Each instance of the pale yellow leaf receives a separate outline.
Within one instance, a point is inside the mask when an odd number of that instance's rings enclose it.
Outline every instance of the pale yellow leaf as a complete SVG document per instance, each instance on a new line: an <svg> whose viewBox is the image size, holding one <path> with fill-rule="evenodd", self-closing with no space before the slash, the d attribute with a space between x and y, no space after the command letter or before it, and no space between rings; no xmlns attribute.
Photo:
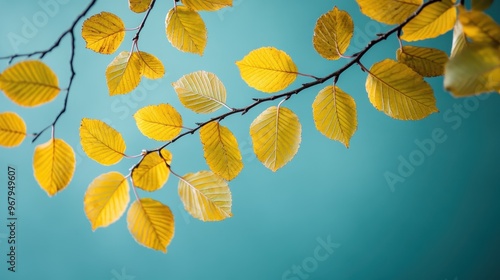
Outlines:
<svg viewBox="0 0 500 280"><path fill-rule="evenodd" d="M128 51L123 51L109 64L106 70L106 79L109 92L110 95L125 94L130 92L138 86L140 82L141 74L142 64L137 55L131 55Z"/></svg>
<svg viewBox="0 0 500 280"><path fill-rule="evenodd" d="M188 52L203 55L204 50L207 42L207 32L205 24L200 15L195 11L185 6L177 6L169 11L166 18L166 32L169 42L176 48L184 52Z"/></svg>
<svg viewBox="0 0 500 280"><path fill-rule="evenodd" d="M85 118L81 120L80 133L80 142L84 151L89 157L103 165L112 165L118 163L123 158L126 146L121 134L117 131L105 123L99 120Z"/></svg>
<svg viewBox="0 0 500 280"><path fill-rule="evenodd" d="M139 62L140 60L141 70L141 74L145 77L149 79L158 79L163 77L165 73L165 69L162 62L155 56L151 54L141 51L137 52L134 52L133 55L138 57Z"/></svg>
<svg viewBox="0 0 500 280"><path fill-rule="evenodd" d="M210 113L215 111L225 105L226 99L226 90L223 84L215 74L204 71L198 71L186 75L182 77L177 81L171 84L173 87L183 105L197 113Z"/></svg>
<svg viewBox="0 0 500 280"><path fill-rule="evenodd" d="M210 171L199 171L201 172L187 174L180 179L178 186L179 195L187 212L191 214L195 218L205 221L218 221L223 220L232 216L231 210L232 202L231 193L227 182Z"/></svg>
<svg viewBox="0 0 500 280"><path fill-rule="evenodd" d="M152 0L129 0L129 6L130 10L136 13L142 13L148 10L151 4Z"/></svg>
<svg viewBox="0 0 500 280"><path fill-rule="evenodd" d="M84 211L94 231L100 227L106 227L119 219L123 215L130 200L128 179L118 172L110 172L101 175L94 179L90 184L84 196Z"/></svg>
<svg viewBox="0 0 500 280"><path fill-rule="evenodd" d="M357 128L356 104L353 98L336 86L327 86L319 92L312 105L313 111L313 115L316 128L329 139L336 140L342 143L348 148L350 139L354 134Z"/></svg>
<svg viewBox="0 0 500 280"><path fill-rule="evenodd" d="M219 10L225 7L231 7L233 2L233 0L181 0L182 3L192 9L198 11L198 10L203 11L214 11Z"/></svg>
<svg viewBox="0 0 500 280"><path fill-rule="evenodd" d="M107 12L101 12L100 14L96 14L84 21L82 29L82 36L86 43L87 48L99 53L106 54L111 54L117 50L125 37L125 26L121 18L114 14Z"/></svg>
<svg viewBox="0 0 500 280"><path fill-rule="evenodd" d="M239 174L243 167L242 157L239 149L237 140L230 130L228 128L221 125L217 122L213 121L204 126L200 130L200 138L203 146L204 156L209 167L214 173L229 181L235 178Z"/></svg>
<svg viewBox="0 0 500 280"><path fill-rule="evenodd" d="M465 48L447 63L445 71L444 85L445 89L451 92L455 97L463 97L500 90L500 48L498 45L484 44L472 44Z"/></svg>
<svg viewBox="0 0 500 280"><path fill-rule="evenodd" d="M360 8L362 13L371 18L377 21L388 24L399 24L403 22L415 12L423 4L423 0L356 0Z"/></svg>
<svg viewBox="0 0 500 280"><path fill-rule="evenodd" d="M400 62L405 64L411 68L416 72L421 75L425 77L431 77L440 76L444 74L444 67L447 61L448 61L448 57L446 53L438 49L425 47L409 46L404 46L397 50L397 60Z"/></svg>
<svg viewBox="0 0 500 280"><path fill-rule="evenodd" d="M273 93L284 89L294 82L298 73L297 67L288 54L273 47L263 47L252 51L241 60L236 63L240 71L242 79L251 87L267 93Z"/></svg>
<svg viewBox="0 0 500 280"><path fill-rule="evenodd" d="M465 35L475 43L489 43L500 44L500 26L489 16L485 13L480 11L462 11L459 16L459 20L462 25Z"/></svg>
<svg viewBox="0 0 500 280"><path fill-rule="evenodd" d="M250 127L250 135L252 139L254 152L259 160L268 168L274 172L288 163L295 155L298 151L301 140L301 125L297 116L288 108L272 106L267 109L258 116L252 123Z"/></svg>
<svg viewBox="0 0 500 280"><path fill-rule="evenodd" d="M155 191L163 187L163 185L167 182L170 172L167 163L170 165L172 158L172 154L166 149L161 150L162 156L160 156L157 152L153 152L146 155L140 162L137 167L133 170L132 174L132 178L134 185L146 191Z"/></svg>
<svg viewBox="0 0 500 280"><path fill-rule="evenodd" d="M16 147L22 143L26 136L26 125L23 119L17 114L13 112L5 112L0 114L0 146L9 147Z"/></svg>
<svg viewBox="0 0 500 280"><path fill-rule="evenodd" d="M436 101L432 89L429 84L424 81L422 76L404 64L388 59L386 59L373 65L369 72L366 82L366 88L370 101L375 108L396 119L405 120L416 120L424 118L434 112L438 111L436 107Z"/></svg>
<svg viewBox="0 0 500 280"><path fill-rule="evenodd" d="M138 243L146 247L166 253L167 252L166 248L170 243L174 235L174 217L169 207L156 200L149 198L143 198L139 201L135 201L129 208L127 216L127 222L129 231Z"/></svg>
<svg viewBox="0 0 500 280"><path fill-rule="evenodd" d="M337 60L344 54L348 47L354 31L354 25L351 17L347 12L340 10L335 6L334 9L321 16L316 23L313 36L313 44L316 51L324 58L332 60Z"/></svg>
<svg viewBox="0 0 500 280"><path fill-rule="evenodd" d="M182 117L175 108L168 104L161 104L157 105L152 105L142 108L135 113L134 116L137 126L141 133L150 138L159 141L166 141L171 140L181 132L182 128Z"/></svg>
<svg viewBox="0 0 500 280"><path fill-rule="evenodd" d="M463 31L463 27L459 21L457 21L454 27L453 32L452 46L450 56L450 58L454 57L457 53L461 52L469 43Z"/></svg>
<svg viewBox="0 0 500 280"><path fill-rule="evenodd" d="M423 11L402 28L403 34L400 38L406 41L415 41L438 37L452 29L456 21L457 15L457 10L453 0L442 0L429 5L423 9Z"/></svg>
<svg viewBox="0 0 500 280"><path fill-rule="evenodd" d="M473 10L475 10L482 11L487 9L492 5L493 1L494 0L472 0L472 5L471 5Z"/></svg>
<svg viewBox="0 0 500 280"><path fill-rule="evenodd" d="M58 79L55 73L42 61L31 60L27 60L15 64L7 68L0 76L0 89L5 93L8 98L18 105L28 107L38 106L51 101L57 96L60 91L58 84Z"/></svg>
<svg viewBox="0 0 500 280"><path fill-rule="evenodd" d="M51 138L48 142L39 145L35 148L33 160L34 177L43 190L45 190L49 196L52 196L66 188L69 184L73 176L76 165L76 161L75 154L72 147L65 142L64 140Z"/></svg>

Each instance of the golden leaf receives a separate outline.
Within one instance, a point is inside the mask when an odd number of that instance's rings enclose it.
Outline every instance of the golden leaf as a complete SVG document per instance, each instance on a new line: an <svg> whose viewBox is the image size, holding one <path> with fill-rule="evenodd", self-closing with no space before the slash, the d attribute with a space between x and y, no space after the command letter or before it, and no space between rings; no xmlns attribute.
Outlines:
<svg viewBox="0 0 500 280"><path fill-rule="evenodd" d="M202 144L203 144L204 156L209 167L214 173L229 181L235 178L239 174L243 167L242 157L239 149L237 140L229 129L221 125L217 122L213 121L204 126L200 130L200 136Z"/></svg>
<svg viewBox="0 0 500 280"><path fill-rule="evenodd" d="M6 69L0 76L0 89L5 93L8 98L18 105L28 107L38 106L51 101L57 96L60 91L58 84L58 79L54 72L42 61L31 60L27 60L15 64Z"/></svg>
<svg viewBox="0 0 500 280"><path fill-rule="evenodd" d="M340 10L335 6L334 9L321 16L316 23L313 38L313 44L316 51L324 58L332 60L337 60L344 54L348 47L354 31L354 25L351 17L347 12Z"/></svg>
<svg viewBox="0 0 500 280"><path fill-rule="evenodd" d="M489 43L500 44L500 26L489 16L483 12L479 11L462 11L459 16L459 20L462 25L465 35L470 39L476 43Z"/></svg>
<svg viewBox="0 0 500 280"><path fill-rule="evenodd" d="M195 173L190 173L181 178L179 182L178 189L179 195L187 212L191 214L195 218L205 221L218 221L223 220L232 216L231 209L232 202L230 189L224 180L210 171L202 171Z"/></svg>
<svg viewBox="0 0 500 280"><path fill-rule="evenodd" d="M142 13L148 10L151 4L152 0L129 0L129 6L130 10L136 13Z"/></svg>
<svg viewBox="0 0 500 280"><path fill-rule="evenodd" d="M252 51L240 61L236 62L243 80L251 87L263 92L270 93L276 92L284 89L294 82L297 76L297 67L288 54L282 51L272 47L263 47Z"/></svg>
<svg viewBox="0 0 500 280"><path fill-rule="evenodd" d="M85 118L81 120L80 133L80 139L83 150L89 157L103 165L112 165L118 163L124 155L126 146L121 134L117 131L105 123L99 120Z"/></svg>
<svg viewBox="0 0 500 280"><path fill-rule="evenodd" d="M454 57L457 53L461 52L469 43L463 31L463 27L459 21L457 21L454 27L453 32L452 48L451 51L450 58Z"/></svg>
<svg viewBox="0 0 500 280"><path fill-rule="evenodd" d="M143 158L137 167L133 170L132 174L132 178L134 185L146 191L155 191L163 187L163 185L167 182L170 172L168 167L166 163L170 164L172 160L172 154L167 150L161 149L162 157L156 152L149 153Z"/></svg>
<svg viewBox="0 0 500 280"><path fill-rule="evenodd" d="M52 196L66 188L73 176L75 170L76 164L75 154L71 146L61 139L56 139L52 138L48 142L39 145L35 148L33 160L34 176L41 188L46 191L49 196Z"/></svg>
<svg viewBox="0 0 500 280"><path fill-rule="evenodd" d="M313 111L313 115L316 128L329 139L336 140L342 143L348 148L350 139L354 134L357 128L356 105L354 99L349 95L336 86L327 86L319 92L312 105Z"/></svg>
<svg viewBox="0 0 500 280"><path fill-rule="evenodd" d="M445 89L451 92L455 97L463 97L500 90L500 48L498 45L482 44L473 44L468 46L455 56L447 63L445 72L444 85Z"/></svg>
<svg viewBox="0 0 500 280"><path fill-rule="evenodd" d="M360 8L362 13L371 18L377 21L387 24L399 24L403 22L415 12L417 11L419 7L423 4L423 0L356 0Z"/></svg>
<svg viewBox="0 0 500 280"><path fill-rule="evenodd" d="M252 139L254 152L259 160L268 168L274 172L285 165L294 157L298 150L301 140L301 125L297 116L288 108L272 106L267 109L258 116L252 123L250 127L250 135Z"/></svg>
<svg viewBox="0 0 500 280"><path fill-rule="evenodd" d="M166 20L166 32L169 42L176 48L184 52L196 53L202 56L207 42L207 30L204 21L198 13L185 6L177 6L169 11Z"/></svg>
<svg viewBox="0 0 500 280"><path fill-rule="evenodd" d="M386 59L373 65L369 72L366 82L366 88L370 101L375 108L396 119L405 120L416 120L424 118L434 112L437 112L436 103L432 89L429 84L424 81L422 76L404 64L388 59Z"/></svg>
<svg viewBox="0 0 500 280"><path fill-rule="evenodd" d="M457 15L456 6L455 8L454 0L441 0L443 1L436 2L424 8L422 12L414 18L407 24L403 28L403 34L400 38L406 41L415 41L438 37L452 29L456 21Z"/></svg>
<svg viewBox="0 0 500 280"><path fill-rule="evenodd" d="M115 222L123 215L130 200L129 191L129 185L126 177L117 172L108 172L110 173L103 174L94 179L90 184L84 196L84 210L86 215L89 220L94 231L100 227L105 227Z"/></svg>
<svg viewBox="0 0 500 280"><path fill-rule="evenodd" d="M140 109L133 115L138 128L145 136L158 141L166 141L171 140L177 136L182 130L182 118L175 108L168 104L161 104L157 105L151 105Z"/></svg>
<svg viewBox="0 0 500 280"><path fill-rule="evenodd" d="M215 74L204 71L199 71L182 76L178 81L172 83L172 85L183 105L197 113L210 113L215 111L225 105L226 99L226 90L223 84Z"/></svg>
<svg viewBox="0 0 500 280"><path fill-rule="evenodd" d="M421 75L425 77L431 77L440 76L444 74L444 67L447 61L448 61L448 57L446 53L440 50L432 48L412 46L404 46L397 50L397 60L400 62L405 64L411 68L416 72Z"/></svg>
<svg viewBox="0 0 500 280"><path fill-rule="evenodd" d="M127 216L128 229L136 241L140 244L146 247L164 252L165 254L167 252L166 248L170 243L174 235L174 217L169 207L156 200L149 198L143 198L139 201L135 201L129 208Z"/></svg>
<svg viewBox="0 0 500 280"><path fill-rule="evenodd" d="M104 54L111 54L117 50L125 37L125 26L121 18L114 14L107 12L102 12L93 16L84 21L82 29L82 36L86 43L86 47L96 52Z"/></svg>
<svg viewBox="0 0 500 280"><path fill-rule="evenodd" d="M9 147L16 147L22 143L26 136L26 125L23 119L17 114L13 112L5 112L0 114L0 146Z"/></svg>
<svg viewBox="0 0 500 280"><path fill-rule="evenodd" d="M106 79L108 87L109 93L111 96L119 94L125 94L130 92L138 86L140 82L141 74L142 64L137 55L131 55L128 51L123 51L109 64L106 70Z"/></svg>
<svg viewBox="0 0 500 280"><path fill-rule="evenodd" d="M141 51L137 52L134 52L133 55L138 57L139 62L140 60L141 68L141 75L142 75L149 79L158 79L163 77L165 73L165 69L162 62L155 56L151 54Z"/></svg>
<svg viewBox="0 0 500 280"><path fill-rule="evenodd" d="M219 10L225 7L231 7L233 1L231 0L181 0L182 3L192 9L196 11L200 10L201 11L214 11Z"/></svg>

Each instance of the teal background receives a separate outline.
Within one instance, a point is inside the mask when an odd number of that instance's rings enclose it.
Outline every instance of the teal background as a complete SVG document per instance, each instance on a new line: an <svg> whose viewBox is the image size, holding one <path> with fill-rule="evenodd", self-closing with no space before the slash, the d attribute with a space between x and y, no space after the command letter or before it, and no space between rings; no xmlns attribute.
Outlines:
<svg viewBox="0 0 500 280"><path fill-rule="evenodd" d="M264 46L272 46L288 52L302 73L324 76L342 66L346 61L325 61L312 47L313 28L318 17L336 6L352 14L356 27L349 54L359 50L378 33L389 29L362 15L355 1L234 0L234 8L202 14L208 29L208 44L203 57L179 52L166 40L164 20L174 1L158 1L141 35L139 49L156 55L164 62L168 74L160 81L143 80L139 88L129 95L109 97L103 72L115 55L100 55L86 49L79 33L77 37L76 75L67 111L56 126L56 135L71 144L77 153L77 169L71 185L51 199L35 182L31 165L34 146L48 141L51 133L45 133L34 145L27 139L19 148L0 150L0 279L119 279L428 279L435 280L500 279L500 226L499 222L500 206L500 129L500 96L496 94L457 100L442 90L442 78L428 79L434 90L440 112L418 122L394 120L373 108L364 89L366 74L354 66L341 76L338 85L356 99L359 125L349 149L322 136L314 127L310 106L321 86L306 91L283 104L298 114L303 127L301 147L294 160L276 173L266 170L253 154L248 129L253 119L271 104L260 105L243 117L235 116L223 121L239 139L245 166L240 176L231 182L234 217L219 223L204 223L191 217L185 212L177 194L177 180L172 177L160 191L153 193L139 192L142 197L153 197L170 206L176 218L175 236L166 254L148 249L136 243L128 232L124 217L111 226L93 231L83 211L83 197L89 183L100 174L115 170L125 174L136 161L125 159L115 166L104 167L85 156L79 144L78 128L82 117L103 119L123 134L127 143L127 153L133 155L160 146L139 133L131 116L138 109L150 104L170 103L181 112L186 127L208 118L183 109L170 84L186 74L199 70L214 72L226 85L230 107L243 107L251 102L251 98L269 96L249 88L241 79L235 62L252 50ZM89 1L61 1L56 12L18 47L9 42L9 32L23 36L23 25L44 10L40 1L0 1L0 56L46 49L66 29ZM17 273L7 272L6 185L8 165L17 167L17 243ZM171 146L174 170L181 174L207 169L197 133ZM0 112L14 111L23 116L31 133L50 124L62 105L63 95L48 105L31 109L17 107L1 93ZM386 172L397 173L402 158L406 160L419 149L415 142L431 138L435 129L447 136L410 174L391 188L385 177ZM62 88L68 83L69 37L43 60L58 74ZM127 0L99 1L90 14L105 10L121 16L129 29L137 26L143 17L128 11ZM399 42L392 36L388 41L375 47L361 60L367 67L385 58L394 58ZM438 39L415 43L449 51L452 37L451 32ZM134 32L129 32L119 51L129 50ZM300 76L290 89L311 80ZM329 240L335 245L327 252L320 244ZM500 5L497 1L488 13L498 13ZM464 106L464 115L454 111L456 106ZM1 69L7 67L7 61L0 61ZM302 274L291 272L300 267Z"/></svg>

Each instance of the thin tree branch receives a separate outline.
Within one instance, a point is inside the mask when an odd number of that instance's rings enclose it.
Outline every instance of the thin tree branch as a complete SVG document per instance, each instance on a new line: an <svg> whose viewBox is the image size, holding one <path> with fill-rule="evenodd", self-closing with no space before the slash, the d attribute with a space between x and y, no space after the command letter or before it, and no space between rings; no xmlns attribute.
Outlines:
<svg viewBox="0 0 500 280"><path fill-rule="evenodd" d="M152 0L152 1L143 19L138 28L138 30L133 39L132 40L136 46L139 39L140 35L140 34L146 23L150 13L152 9L153 9L156 2L156 0Z"/></svg>
<svg viewBox="0 0 500 280"><path fill-rule="evenodd" d="M283 98L286 100L290 98L294 95L298 94L306 89L322 84L333 78L335 84L341 75L352 66L357 64L361 65L361 59L372 47L385 40L394 33L399 33L407 23L420 14L425 7L442 0L429 0L429 1L421 5L417 11L403 22L385 33L379 34L377 38L369 42L364 49L353 55L352 59L342 67L330 74L324 77L315 79L314 81L304 84L300 87L290 91L281 94L275 95L265 98L253 98L254 102L247 106L242 108L236 108L231 111L212 118L204 122L197 123L197 127L184 132L155 150L147 151L147 153L156 152L163 149L182 138L190 134L193 134L204 126L213 121L221 121L227 117L237 114L243 115L258 105L267 102Z"/></svg>
<svg viewBox="0 0 500 280"><path fill-rule="evenodd" d="M16 58L24 57L29 58L38 55L41 60L44 56L51 52L59 46L62 41L66 36L70 36L71 42L71 47L70 62L69 60L71 74L68 86L66 90L66 94L64 100L63 107L56 117L52 123L37 133L34 133L34 137L32 143L36 141L47 129L51 128L54 130L56 124L60 118L66 111L67 108L70 90L72 86L76 74L74 66L74 61L76 49L75 28L79 21L89 12L92 7L96 4L97 0L92 0L82 13L79 14L72 24L67 30L62 33L52 46L45 50L32 52L30 53L16 54L9 56L0 57L0 59L9 59L9 65Z"/></svg>

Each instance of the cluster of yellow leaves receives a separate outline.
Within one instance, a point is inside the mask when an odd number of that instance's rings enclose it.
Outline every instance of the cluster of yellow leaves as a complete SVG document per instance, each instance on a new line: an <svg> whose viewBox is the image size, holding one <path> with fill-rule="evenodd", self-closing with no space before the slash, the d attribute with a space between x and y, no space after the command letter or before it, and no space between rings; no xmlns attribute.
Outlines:
<svg viewBox="0 0 500 280"><path fill-rule="evenodd" d="M455 26L453 39L452 56L445 69L444 87L451 92L454 96L461 97L490 92L500 92L500 25L484 12L482 10L487 8L491 3L487 1L475 1L472 6L472 10L465 10L462 6L459 9L458 21Z"/></svg>
<svg viewBox="0 0 500 280"><path fill-rule="evenodd" d="M20 106L27 107L33 107L45 104L55 99L61 90L59 87L58 78L48 65L39 60L25 60L9 67L0 74L0 88L11 101ZM52 138L48 142L38 145L35 149L33 159L33 164L34 176L41 188L46 191L50 197L67 187L73 176L76 164L74 149L62 139ZM9 147L15 147L20 145L26 137L27 133L26 125L23 119L17 114L13 112L4 112L0 114L0 146Z"/></svg>
<svg viewBox="0 0 500 280"><path fill-rule="evenodd" d="M451 92L454 96L461 97L500 90L500 26L483 11L491 6L493 0L471 0L471 10L467 10L455 0L443 0L428 5L415 17L408 22L402 29L403 33L400 38L405 41L412 41L423 40L437 37L453 29L454 33L450 61L445 53L436 49L410 46L405 46L398 50L397 57L398 62L405 64L421 76L428 77L445 75L444 83L445 89ZM400 24L406 21L424 2L423 0L356 0L362 12L369 17L380 22L388 24ZM393 109L385 111L383 108L390 103L390 100L379 100L374 106L386 112L393 112ZM426 116L421 114L407 119L416 119ZM422 105L429 107L431 98L427 103ZM421 111L435 112L435 109Z"/></svg>

